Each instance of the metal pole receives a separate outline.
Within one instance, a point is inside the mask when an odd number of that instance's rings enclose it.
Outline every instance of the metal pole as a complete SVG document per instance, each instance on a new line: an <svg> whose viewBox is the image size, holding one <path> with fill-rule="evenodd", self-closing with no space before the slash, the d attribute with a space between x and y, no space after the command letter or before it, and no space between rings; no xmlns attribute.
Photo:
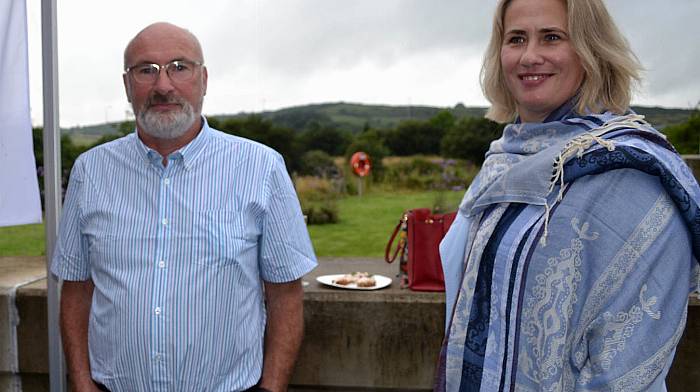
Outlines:
<svg viewBox="0 0 700 392"><path fill-rule="evenodd" d="M58 97L57 15L56 8L56 0L42 0L42 39L43 107L44 111L43 132L43 138L44 176L46 260L47 274L47 293L50 388L51 392L62 392L67 390L65 364L59 330L59 290L61 283L49 271L58 231L58 221L60 216L62 189L60 138Z"/></svg>

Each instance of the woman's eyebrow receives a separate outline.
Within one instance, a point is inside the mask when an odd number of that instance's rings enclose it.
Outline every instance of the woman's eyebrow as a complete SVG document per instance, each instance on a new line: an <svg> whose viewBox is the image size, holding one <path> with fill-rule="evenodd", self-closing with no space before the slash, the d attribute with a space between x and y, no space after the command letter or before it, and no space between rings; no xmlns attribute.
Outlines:
<svg viewBox="0 0 700 392"><path fill-rule="evenodd" d="M516 28L517 29L512 29L505 32L505 35L511 34L518 35L522 35L526 34L526 30L524 30Z"/></svg>

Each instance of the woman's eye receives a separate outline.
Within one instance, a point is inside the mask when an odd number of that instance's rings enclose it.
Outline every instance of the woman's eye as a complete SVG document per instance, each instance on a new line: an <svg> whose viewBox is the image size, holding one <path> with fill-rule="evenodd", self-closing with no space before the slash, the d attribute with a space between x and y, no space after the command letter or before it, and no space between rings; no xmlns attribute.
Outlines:
<svg viewBox="0 0 700 392"><path fill-rule="evenodd" d="M556 41L561 39L561 37L559 35L555 34L549 34L545 35L545 41Z"/></svg>
<svg viewBox="0 0 700 392"><path fill-rule="evenodd" d="M511 44L521 44L525 42L525 38L521 36L513 36L508 39L508 43Z"/></svg>

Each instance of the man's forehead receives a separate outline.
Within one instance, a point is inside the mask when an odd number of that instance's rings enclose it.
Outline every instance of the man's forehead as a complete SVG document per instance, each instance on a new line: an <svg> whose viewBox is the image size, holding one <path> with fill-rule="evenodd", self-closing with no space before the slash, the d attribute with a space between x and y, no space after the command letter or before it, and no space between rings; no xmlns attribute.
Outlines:
<svg viewBox="0 0 700 392"><path fill-rule="evenodd" d="M195 46L185 42L168 39L169 40L147 41L136 42L127 53L127 57L133 62L168 62L174 60L193 60L200 61L200 54Z"/></svg>
<svg viewBox="0 0 700 392"><path fill-rule="evenodd" d="M163 23L159 23L148 27L135 36L128 45L125 51L125 62L131 64L125 64L125 66L136 63L147 62L157 62L161 63L181 59L186 59L199 61L203 61L201 48L195 36L188 31L173 25Z"/></svg>

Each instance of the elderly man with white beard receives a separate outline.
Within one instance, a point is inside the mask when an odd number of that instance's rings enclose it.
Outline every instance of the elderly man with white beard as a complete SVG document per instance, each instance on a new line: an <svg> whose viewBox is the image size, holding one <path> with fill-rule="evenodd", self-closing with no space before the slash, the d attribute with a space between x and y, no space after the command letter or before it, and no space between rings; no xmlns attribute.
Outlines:
<svg viewBox="0 0 700 392"><path fill-rule="evenodd" d="M123 82L136 117L136 132L88 151L77 159L72 171L51 271L63 280L60 323L70 378L75 391L285 391L303 335L303 292L299 279L317 265L297 198L280 155L266 146L211 129L201 114L208 76L199 42L191 32L167 23L154 23L137 34L125 48Z"/></svg>

